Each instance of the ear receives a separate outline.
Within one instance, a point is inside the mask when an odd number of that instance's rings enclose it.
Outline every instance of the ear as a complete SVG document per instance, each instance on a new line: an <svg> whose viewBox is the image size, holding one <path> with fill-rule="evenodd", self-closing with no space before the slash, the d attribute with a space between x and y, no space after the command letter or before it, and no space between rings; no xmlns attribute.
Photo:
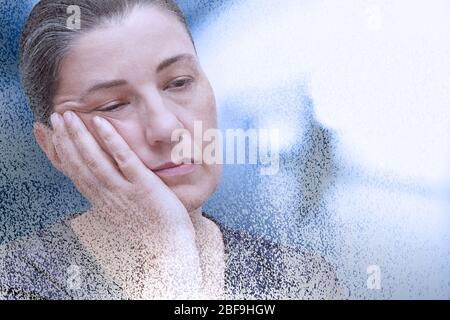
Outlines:
<svg viewBox="0 0 450 320"><path fill-rule="evenodd" d="M40 147L50 161L57 170L63 173L60 160L55 149L52 139L53 132L49 127L42 123L36 122L33 127L33 131L37 142Z"/></svg>

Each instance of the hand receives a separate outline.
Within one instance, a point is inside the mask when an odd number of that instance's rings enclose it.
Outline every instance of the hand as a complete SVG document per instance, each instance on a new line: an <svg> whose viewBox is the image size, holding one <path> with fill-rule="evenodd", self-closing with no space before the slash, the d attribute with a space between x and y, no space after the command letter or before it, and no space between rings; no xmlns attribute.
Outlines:
<svg viewBox="0 0 450 320"><path fill-rule="evenodd" d="M62 170L74 183L82 194L89 200L95 209L111 207L111 210L124 212L120 215L109 217L120 223L137 220L141 223L152 222L149 218L160 219L165 223L169 223L175 219L177 223L184 222L189 222L189 217L183 205L172 191L149 169L142 162L108 121L99 117L94 121L98 135L108 150L103 150L78 116L73 112L65 112L64 118L55 113L51 118L54 130L53 139L54 146L60 160ZM126 214L132 207L139 210L131 216Z"/></svg>
<svg viewBox="0 0 450 320"><path fill-rule="evenodd" d="M158 294L163 294L170 290L169 295L177 295L178 290L173 286L180 286L183 293L188 285L190 290L201 277L198 254L195 242L195 231L188 213L178 198L151 170L147 168L107 120L97 117L94 121L97 135L102 141L107 150L103 150L81 120L74 112L66 112L63 117L54 113L51 118L54 131L52 138L56 152L60 160L60 168L74 183L78 189L91 203L93 208L90 214L86 216L79 231L86 234L91 233L89 244L96 255L105 261L111 260L104 251L127 251L123 248L129 248L128 253L133 254L132 263L123 262L143 270L152 270L153 274L162 274L164 279L153 279L152 274L141 274L138 279L144 279L153 286L168 287L159 289ZM119 261L118 279L123 270ZM108 230L100 236L101 230ZM187 281L194 283L182 285ZM99 226L89 232L95 225Z"/></svg>

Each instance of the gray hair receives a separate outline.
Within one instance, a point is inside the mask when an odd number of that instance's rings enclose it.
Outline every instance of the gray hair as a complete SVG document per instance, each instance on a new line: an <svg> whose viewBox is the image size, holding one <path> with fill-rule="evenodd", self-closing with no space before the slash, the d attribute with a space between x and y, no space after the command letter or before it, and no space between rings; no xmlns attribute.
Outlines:
<svg viewBox="0 0 450 320"><path fill-rule="evenodd" d="M162 8L174 14L184 26L192 42L194 42L182 11L174 0L41 0L34 7L22 31L20 43L20 73L22 85L29 100L29 104L36 121L49 125L49 118L53 111L53 99L57 89L58 81L58 73L61 62L67 53L73 40L81 34L110 21L119 21L127 16L134 7L141 5L150 5ZM82 14L81 29L69 28L67 24L69 16L68 7L76 5Z"/></svg>

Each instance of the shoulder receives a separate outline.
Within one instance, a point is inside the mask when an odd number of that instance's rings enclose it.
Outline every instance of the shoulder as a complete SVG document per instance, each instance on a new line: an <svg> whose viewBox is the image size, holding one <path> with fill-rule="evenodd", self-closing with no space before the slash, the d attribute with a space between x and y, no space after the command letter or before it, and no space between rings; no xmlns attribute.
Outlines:
<svg viewBox="0 0 450 320"><path fill-rule="evenodd" d="M260 299L270 298L275 299L344 299L344 289L336 276L335 268L323 256L310 252L303 248L281 244L264 237L240 230L235 230L217 221L213 220L219 227L223 235L226 258L226 289L231 298Z"/></svg>
<svg viewBox="0 0 450 320"><path fill-rule="evenodd" d="M55 241L55 248L62 248L60 241L64 239L54 234L55 226L51 229L38 231L21 237L2 245L0 249L1 265L0 263L1 275L0 284L3 298L10 299L44 299L53 298L57 299L66 297L65 293L54 280L55 274L59 274L59 270L55 270L54 266L60 266L59 261L55 263L54 260L56 252L52 250L48 250L49 245Z"/></svg>
<svg viewBox="0 0 450 320"><path fill-rule="evenodd" d="M287 245L279 245L279 250L283 252L284 276L286 282L285 286L289 289L289 298L314 299L324 299L331 300L344 299L348 296L347 289L342 281L338 278L335 266L323 256L319 254L311 252L303 248L295 247Z"/></svg>
<svg viewBox="0 0 450 320"><path fill-rule="evenodd" d="M105 286L106 281L101 270L92 258L81 245L76 236L64 222L59 222L43 230L38 231L5 244L0 247L0 266L1 274L0 279L1 297L8 299L55 299L102 298L102 295L111 296L109 288Z"/></svg>

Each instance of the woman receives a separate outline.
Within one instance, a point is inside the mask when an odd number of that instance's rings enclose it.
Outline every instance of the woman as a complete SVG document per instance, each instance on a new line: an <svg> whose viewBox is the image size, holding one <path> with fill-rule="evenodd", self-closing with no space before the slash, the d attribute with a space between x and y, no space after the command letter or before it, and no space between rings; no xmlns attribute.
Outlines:
<svg viewBox="0 0 450 320"><path fill-rule="evenodd" d="M193 133L193 121L201 121L204 130L216 127L216 109L213 91L200 65L190 33L180 9L173 0L42 0L34 8L22 33L20 66L23 84L36 120L34 131L37 142L55 167L70 178L92 205L89 211L72 216L48 229L8 244L3 249L2 291L7 298L42 298L53 299L76 298L218 298L225 297L244 298L335 297L337 288L332 271L322 259L246 234L231 231L202 214L202 206L218 186L221 169L219 165L208 165L191 158L174 158L172 133L181 128ZM80 29L69 27L69 13L74 5L78 6L81 20Z"/></svg>

